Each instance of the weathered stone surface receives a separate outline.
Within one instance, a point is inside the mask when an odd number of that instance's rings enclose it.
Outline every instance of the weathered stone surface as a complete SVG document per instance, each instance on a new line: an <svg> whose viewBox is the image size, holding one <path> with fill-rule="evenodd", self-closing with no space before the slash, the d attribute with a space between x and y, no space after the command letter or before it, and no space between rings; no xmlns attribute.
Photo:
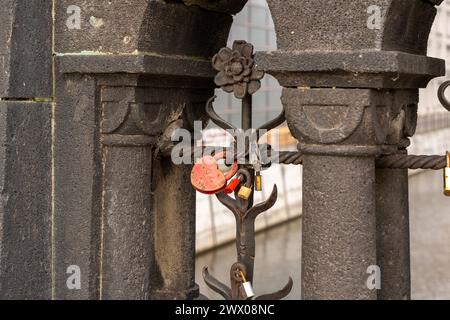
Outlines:
<svg viewBox="0 0 450 320"><path fill-rule="evenodd" d="M380 154L397 149L397 145L401 143L406 131L408 138L414 134L417 118L417 108L412 108L417 105L417 91L411 90L400 91L361 89L316 89L300 88L298 89L284 89L282 99L291 132L299 139L301 148L305 152L348 155L353 154L365 155L374 154Z"/></svg>
<svg viewBox="0 0 450 320"><path fill-rule="evenodd" d="M324 299L376 299L377 295L376 290L370 290L367 286L367 269L372 265L376 265L375 200L375 157L305 156L303 174L303 188L302 267L302 297L307 300Z"/></svg>
<svg viewBox="0 0 450 320"><path fill-rule="evenodd" d="M296 89L284 88L282 96L287 122L292 133L299 141L299 148L305 155L303 166L303 206L302 261L302 294L304 299L377 299L376 291L369 289L366 284L368 267L376 264L375 184L375 156L383 152L383 146L389 131L389 116L392 94L388 91L379 91L366 89Z"/></svg>
<svg viewBox="0 0 450 320"><path fill-rule="evenodd" d="M230 14L209 12L196 7L188 7L181 3L167 2L156 0L97 1L81 0L63 0L56 2L56 21L55 50L59 53L80 53L84 52L105 53L120 53L149 52L187 56L210 57L218 51L227 39L232 20ZM81 21L80 28L69 29L66 23L71 16L67 11L69 6L79 6Z"/></svg>
<svg viewBox="0 0 450 320"><path fill-rule="evenodd" d="M102 158L100 146L99 117L99 107L97 103L97 93L96 80L90 76L73 75L67 78L60 74L57 78L55 116L56 127L55 132L55 221L55 294L57 299L99 299L99 291L100 249L101 243L102 175ZM68 277L67 268L73 265L79 266L81 271L81 290L71 290L67 287L66 282Z"/></svg>
<svg viewBox="0 0 450 320"><path fill-rule="evenodd" d="M159 172L158 181L154 189L155 199L156 225L156 241L155 245L157 265L160 275L159 279L155 277L153 299L192 299L199 296L199 289L195 281L195 260L196 192L192 187L190 181L191 166L187 165L176 166L172 163L170 158L164 158L157 162Z"/></svg>
<svg viewBox="0 0 450 320"><path fill-rule="evenodd" d="M316 0L267 0L275 22L279 50L285 51L298 50L302 51L307 50L316 51L320 50L341 51L351 50L400 51L418 54L425 54L427 46L429 32L436 13L435 7L430 3L420 0L360 0L356 1ZM372 6L378 6L381 10L383 19L379 28L368 28L368 21L371 15L367 10Z"/></svg>
<svg viewBox="0 0 450 320"><path fill-rule="evenodd" d="M144 74L157 75L162 79L168 76L173 76L186 77L184 80L201 78L209 80L213 78L214 73L209 60L201 59L191 59L179 57L152 55L145 55L140 55L68 55L56 57L59 71L65 73L69 73L122 74L126 73L131 74Z"/></svg>
<svg viewBox="0 0 450 320"><path fill-rule="evenodd" d="M388 282L381 294L381 299L409 298L409 277L407 223L407 188L407 180L402 179L403 175L397 177L379 172L380 176L375 182L375 155L396 152L405 139L414 134L417 118L417 90L380 90L366 89L284 88L282 96L287 121L292 133L299 141L299 148L305 155L303 166L303 253L302 286L304 299L377 299L377 292L367 286L368 268L379 264L386 277ZM380 217L379 222L375 217L376 212Z"/></svg>
<svg viewBox="0 0 450 320"><path fill-rule="evenodd" d="M161 203L161 199L154 201L152 186L159 187L160 176L156 176L163 168L153 168L154 151L158 137L170 123L180 119L185 107L190 101L184 99L185 90L137 86L133 87L124 87L117 85L110 85L101 88L102 123L101 127L103 148L103 179L104 183L102 237L103 246L102 253L102 299L147 299L154 298L152 293L158 289L164 289L159 284L160 279L168 285L170 292L164 292L167 299L182 298L194 298L198 296L198 291L183 296L183 291L195 287L193 271L189 276L184 267L191 265L191 259L171 267L163 261L175 261L171 251L179 253L180 249L190 245L195 228L188 216L182 213L183 219L170 220L171 213L179 214L189 207L190 200L196 200L191 197L183 199L182 206L175 208L168 208ZM156 229L167 233L169 229L172 236L181 233L179 241L162 241L155 245L155 237L163 235ZM188 181L189 172L176 172L172 177L173 183L177 180ZM180 200L172 199L171 205L182 204ZM161 249L160 260L156 261L156 253ZM190 283L188 287L173 278ZM168 192L165 188L165 197L169 199ZM179 224L187 227L187 233ZM175 281L180 287L173 288ZM175 274L171 275L169 270L175 270ZM162 219L155 219L158 213ZM185 252L190 257L191 251Z"/></svg>
<svg viewBox="0 0 450 320"><path fill-rule="evenodd" d="M150 299L151 278L156 274L154 256L154 219L151 189L152 161L153 154L151 146L123 147L107 146L104 150L104 170L103 174L104 184L104 205L102 235L103 248L102 253L102 299L108 300L115 299L146 300Z"/></svg>
<svg viewBox="0 0 450 320"><path fill-rule="evenodd" d="M377 263L381 271L381 289L378 293L378 300L409 300L411 296L410 248L409 215L409 199L408 176L408 170L376 169L376 212L377 234Z"/></svg>
<svg viewBox="0 0 450 320"><path fill-rule="evenodd" d="M189 169L167 165L159 167L160 160L156 159L158 138L170 123L181 120L186 128L201 114L207 99L213 95L213 74L209 58L225 45L232 20L231 14L210 11L172 1L142 0L116 2L79 0L71 1L56 1L56 63L57 83L55 168L56 272L56 297L60 299L193 299L200 295L194 278L195 230L195 194L189 186ZM71 265L80 265L82 277L82 290L68 290L66 269ZM66 29L67 9L69 5L80 6L81 29ZM166 189L179 184L186 192L169 195Z"/></svg>
<svg viewBox="0 0 450 320"><path fill-rule="evenodd" d="M230 15L173 2L139 0L120 2L60 1L56 5L56 42L58 83L56 113L56 166L55 214L59 228L55 237L60 241L56 249L56 293L57 298L122 299L194 299L200 295L194 277L195 239L195 194L189 183L189 168L170 165L158 166L163 160L154 160L157 139L169 123L178 119L193 121L204 108L205 102L213 93L213 72L208 58L225 44L232 19ZM82 273L82 290L72 291L65 286L66 270L68 265L79 265ZM81 21L80 29L67 30L66 19L68 5L79 5ZM181 190L169 195L167 189ZM186 128L192 124L182 122ZM81 238L79 242L74 241L76 236ZM70 192L81 190L75 195Z"/></svg>
<svg viewBox="0 0 450 320"><path fill-rule="evenodd" d="M179 118L193 120L196 114L195 109L205 105L206 99L212 95L210 78L170 77L130 74L110 74L84 75L72 73L59 75L57 95L56 115L55 214L58 227L56 231L57 297L68 299L88 298L93 299L151 299L155 298L176 299L191 299L198 296L198 289L194 281L193 263L195 238L195 220L192 215L195 197L192 189L185 186L189 181L189 172L175 167L168 173L169 167L155 169L153 155L158 137L169 123ZM80 265L82 276L82 290L68 290L65 282L67 278L66 270L68 265ZM176 191L171 198L165 188L170 184L184 185L187 193L183 198ZM188 113L185 118L181 115L184 109ZM168 261L180 261L173 265ZM61 60L71 57L60 57Z"/></svg>
<svg viewBox="0 0 450 320"><path fill-rule="evenodd" d="M21 0L3 0L0 9L0 97L17 98L52 97L52 0L37 1Z"/></svg>
<svg viewBox="0 0 450 320"><path fill-rule="evenodd" d="M264 53L257 53L256 59L259 68L276 77L282 86L289 87L356 87L379 88L421 88L426 87L429 81L435 77L445 75L445 61L440 59L393 51L384 52L374 51L356 51L345 52L298 52L280 51Z"/></svg>
<svg viewBox="0 0 450 320"><path fill-rule="evenodd" d="M432 78L445 75L445 64L442 60L426 57L428 36L437 11L433 4L420 0L362 0L358 1L308 0L299 2L295 0L268 0L277 33L279 51L258 54L256 59L260 68L276 77L283 87L317 87L412 88L425 87ZM382 10L378 27L368 28L368 22L373 14L369 7Z"/></svg>
<svg viewBox="0 0 450 320"><path fill-rule="evenodd" d="M305 155L303 171L303 241L302 286L304 299L376 299L377 292L367 288L368 267L377 262L385 267L384 276L390 283L380 295L383 299L409 298L409 272L407 239L407 209L403 206L407 200L407 178L401 173L378 178L379 186L375 185L375 154L394 153L408 145L407 138L414 134L417 120L417 88L425 86L430 79L445 73L444 62L425 57L428 37L436 12L435 6L443 1L403 0L360 0L356 1L316 0L268 0L276 28L279 51L258 54L258 67L275 76L284 88L282 98L286 111L287 122L293 134L299 141L299 148ZM381 14L378 25L368 23L379 8ZM377 226L375 217L377 191L380 222ZM392 209L397 211L395 215L386 209L387 199L392 203ZM379 250L375 244L378 236Z"/></svg>
<svg viewBox="0 0 450 320"><path fill-rule="evenodd" d="M1 189L0 222L0 299L50 299L52 283L51 276L51 188L51 104L47 103L29 102L0 101L0 173Z"/></svg>

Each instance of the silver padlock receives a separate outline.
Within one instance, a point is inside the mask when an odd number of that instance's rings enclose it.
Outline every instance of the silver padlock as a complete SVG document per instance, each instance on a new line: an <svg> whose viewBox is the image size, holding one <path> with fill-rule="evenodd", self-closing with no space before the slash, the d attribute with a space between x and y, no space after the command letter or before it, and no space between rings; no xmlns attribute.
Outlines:
<svg viewBox="0 0 450 320"><path fill-rule="evenodd" d="M245 276L242 271L241 274L241 276L243 280L243 282L241 286L240 287L241 294L242 294L244 298L249 299L255 296L255 295L251 282L247 281Z"/></svg>
<svg viewBox="0 0 450 320"><path fill-rule="evenodd" d="M253 168L255 172L255 180L254 178L255 191L259 191L258 192L262 191L262 178L261 174L262 168L261 159L261 155L260 151L259 146L255 141L251 146L251 150L250 159Z"/></svg>

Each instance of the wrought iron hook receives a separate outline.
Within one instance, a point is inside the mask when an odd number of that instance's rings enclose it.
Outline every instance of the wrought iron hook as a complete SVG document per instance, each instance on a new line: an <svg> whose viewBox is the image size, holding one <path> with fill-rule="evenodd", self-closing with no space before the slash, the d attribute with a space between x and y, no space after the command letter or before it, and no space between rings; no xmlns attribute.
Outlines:
<svg viewBox="0 0 450 320"><path fill-rule="evenodd" d="M216 95L215 95L207 101L206 108L206 112L214 124L225 130L236 130L237 128L230 123L226 121L217 114L213 106L213 103L217 97Z"/></svg>
<svg viewBox="0 0 450 320"><path fill-rule="evenodd" d="M445 93L446 89L450 86L450 81L445 81L447 82L442 83L439 88L438 91L438 97L440 102L443 106L443 107L449 111L450 111L450 101L445 97Z"/></svg>
<svg viewBox="0 0 450 320"><path fill-rule="evenodd" d="M255 298L255 300L280 300L288 296L292 289L293 285L293 281L291 277L290 276L287 284L286 284L284 288L279 291L269 294L262 295Z"/></svg>
<svg viewBox="0 0 450 320"><path fill-rule="evenodd" d="M209 273L208 268L209 267L205 266L202 271L202 274L205 282L209 288L221 295L224 299L229 300L233 299L232 298L232 292L230 288L218 280Z"/></svg>

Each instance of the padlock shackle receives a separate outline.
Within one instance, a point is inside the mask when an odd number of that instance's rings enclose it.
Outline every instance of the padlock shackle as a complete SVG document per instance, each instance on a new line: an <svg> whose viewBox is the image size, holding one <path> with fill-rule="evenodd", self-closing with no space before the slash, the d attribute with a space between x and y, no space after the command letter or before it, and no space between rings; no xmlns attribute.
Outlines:
<svg viewBox="0 0 450 320"><path fill-rule="evenodd" d="M244 181L241 182L247 187L250 188L252 187L251 176L250 172L246 169L240 169L236 172L236 176L238 176L239 178L240 175L244 177Z"/></svg>
<svg viewBox="0 0 450 320"><path fill-rule="evenodd" d="M224 175L227 181L231 179L234 175L235 176L238 170L238 164L236 160L234 160L233 164L230 170L225 174ZM225 159L226 161L227 157L227 152L222 151L214 155L213 157L216 161L218 160Z"/></svg>

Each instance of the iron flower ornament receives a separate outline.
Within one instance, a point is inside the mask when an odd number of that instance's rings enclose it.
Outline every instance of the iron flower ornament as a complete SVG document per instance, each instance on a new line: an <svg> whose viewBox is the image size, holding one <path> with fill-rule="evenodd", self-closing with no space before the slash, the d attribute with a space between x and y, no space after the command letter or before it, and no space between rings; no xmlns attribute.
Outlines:
<svg viewBox="0 0 450 320"><path fill-rule="evenodd" d="M218 73L215 78L216 85L222 88L225 92L230 93L234 92L235 98L242 99L248 94L252 95L260 89L261 85L260 81L264 76L264 72L255 69L254 53L254 49L253 45L244 41L234 41L232 48L223 48L213 57L212 62L213 67Z"/></svg>
<svg viewBox="0 0 450 320"><path fill-rule="evenodd" d="M255 191L261 191L261 187L257 190L255 182L257 176L261 177L260 172L262 165L261 161L250 163L250 152L256 152L256 156L259 158L257 151L251 151L250 144L250 139L246 139L245 154L239 155L236 149L232 149L235 153L235 158L244 157L245 164L240 164L236 177L239 185L229 192L234 193L234 197L229 195L224 188L215 194L218 200L234 214L236 223L236 244L238 261L232 265L230 272L230 287L223 283L210 274L207 266L203 270L203 276L206 283L211 289L220 294L227 300L279 300L287 296L291 291L293 284L292 277L284 288L276 292L256 297L252 289L255 255L255 221L257 217L274 206L278 196L276 184L268 200L254 205L254 195L252 189L255 184ZM251 129L257 133L255 142L258 146L259 132L272 129L282 124L285 120L284 110L278 117L256 129L252 129L252 96L261 86L260 80L264 77L264 72L255 69L254 46L244 41L234 41L232 48L222 48L212 59L213 68L218 71L214 82L226 92L233 93L238 99L242 99L241 113L242 117L242 128L244 132ZM214 109L213 104L216 96L212 96L206 104L206 113L215 125L223 129L228 130L239 131L237 127L221 118ZM241 195L240 188L246 188L248 193Z"/></svg>

